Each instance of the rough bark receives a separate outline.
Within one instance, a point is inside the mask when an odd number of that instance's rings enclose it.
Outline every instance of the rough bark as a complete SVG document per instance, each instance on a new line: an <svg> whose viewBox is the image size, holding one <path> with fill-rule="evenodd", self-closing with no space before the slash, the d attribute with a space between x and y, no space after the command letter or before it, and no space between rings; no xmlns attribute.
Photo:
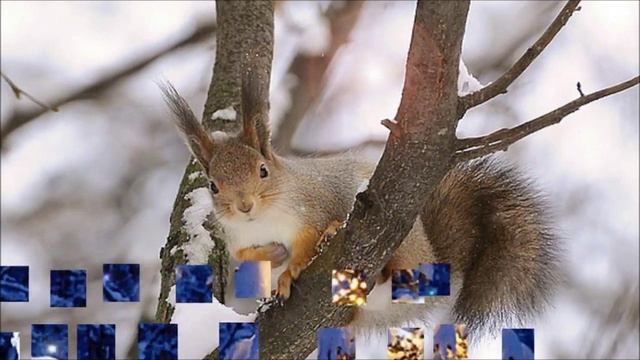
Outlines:
<svg viewBox="0 0 640 360"><path fill-rule="evenodd" d="M347 324L353 315L354 307L332 305L329 290L332 269L351 268L359 269L369 276L367 282L371 289L375 275L390 258L410 229L422 205L416 193L428 194L438 183L450 167L455 147L455 129L457 122L457 84L459 57L469 3L465 2L418 2L414 27L406 69L405 83L401 104L396 117L398 131L391 135L382 158L370 182L369 189L357 197L354 209L346 226L324 246L324 250L302 274L296 283L291 298L282 305L272 307L257 317L260 334L260 358L305 358L315 347L315 331L322 326L339 326ZM208 356L216 359L217 351Z"/></svg>
<svg viewBox="0 0 640 360"><path fill-rule="evenodd" d="M268 88L271 68L273 39L273 6L270 0L252 3L239 1L216 2L218 31L215 63L211 82L203 112L203 124L208 131L224 131L233 132L239 130L239 121L227 120L214 116L216 111L233 107L237 113L236 120L240 118L240 82L241 66L245 61L244 57L249 49L256 55L252 65L256 71L263 73L264 85ZM161 249L160 256L162 262L161 275L161 287L155 321L170 322L175 309L168 298L171 287L175 284L175 266L189 262L180 247L190 241L190 236L185 230L183 221L184 211L192 204L186 196L197 188L208 186L207 180L201 176L189 176L201 170L199 165L190 159L181 182L170 219L170 229L166 245ZM211 240L214 244L213 250L208 255L208 264L212 266L215 274L214 295L223 304L225 297L224 291L227 279L228 255L224 244L210 221L204 226L211 231Z"/></svg>

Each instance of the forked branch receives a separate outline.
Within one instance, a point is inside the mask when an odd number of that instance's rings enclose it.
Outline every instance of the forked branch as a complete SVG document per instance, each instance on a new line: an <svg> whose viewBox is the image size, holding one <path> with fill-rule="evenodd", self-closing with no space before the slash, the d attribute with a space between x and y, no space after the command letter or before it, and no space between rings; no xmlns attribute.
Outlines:
<svg viewBox="0 0 640 360"><path fill-rule="evenodd" d="M625 90L636 85L640 82L640 77L636 77L627 81L618 84L578 98L550 112L539 117L512 128L504 128L485 136L462 139L458 141L456 156L456 160L461 161L469 160L487 155L500 150L506 150L510 145L523 138L546 127L559 123L568 115L576 111L582 106L599 99Z"/></svg>
<svg viewBox="0 0 640 360"><path fill-rule="evenodd" d="M467 110L483 103L499 95L507 92L507 88L518 78L543 51L555 37L568 21L571 16L578 7L580 0L569 0L558 15L541 36L516 62L512 67L496 80L480 90L461 97L459 103L459 113L464 114Z"/></svg>

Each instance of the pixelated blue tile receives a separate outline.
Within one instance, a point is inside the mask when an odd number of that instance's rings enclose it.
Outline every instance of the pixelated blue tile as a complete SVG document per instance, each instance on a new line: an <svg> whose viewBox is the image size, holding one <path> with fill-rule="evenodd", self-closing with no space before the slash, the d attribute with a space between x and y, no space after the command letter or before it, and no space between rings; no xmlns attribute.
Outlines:
<svg viewBox="0 0 640 360"><path fill-rule="evenodd" d="M18 360L20 352L20 338L18 332L0 332L0 359L9 360Z"/></svg>
<svg viewBox="0 0 640 360"><path fill-rule="evenodd" d="M346 269L344 270L332 270L332 281L331 285L332 303L340 305L363 305L366 303L367 295L367 286L365 274L362 271L350 269Z"/></svg>
<svg viewBox="0 0 640 360"><path fill-rule="evenodd" d="M387 349L388 359L424 359L424 330L421 328L388 328L388 340Z"/></svg>
<svg viewBox="0 0 640 360"><path fill-rule="evenodd" d="M420 264L419 271L421 272L420 277L420 283L419 296L450 296L450 264Z"/></svg>
<svg viewBox="0 0 640 360"><path fill-rule="evenodd" d="M41 357L57 359L68 359L68 326L65 324L34 324L32 327L32 344L31 357Z"/></svg>
<svg viewBox="0 0 640 360"><path fill-rule="evenodd" d="M522 329L502 329L502 359L510 359L525 360L534 359L534 329L520 328Z"/></svg>
<svg viewBox="0 0 640 360"><path fill-rule="evenodd" d="M140 323L138 331L138 359L143 360L157 360L161 359L166 360L178 359L178 324L172 324Z"/></svg>
<svg viewBox="0 0 640 360"><path fill-rule="evenodd" d="M212 303L212 290L214 274L212 266L207 265L181 265L176 268L176 303Z"/></svg>
<svg viewBox="0 0 640 360"><path fill-rule="evenodd" d="M140 276L140 268L139 264L103 264L103 300L109 302L135 302L139 301Z"/></svg>
<svg viewBox="0 0 640 360"><path fill-rule="evenodd" d="M235 296L238 298L265 298L271 296L271 266L269 261L248 261L240 264L238 268L235 269Z"/></svg>
<svg viewBox="0 0 640 360"><path fill-rule="evenodd" d="M0 302L25 302L29 301L29 270L28 266L0 266Z"/></svg>
<svg viewBox="0 0 640 360"><path fill-rule="evenodd" d="M456 350L456 345L455 326L452 324L442 324L437 326L436 327L434 333L434 342L433 340L434 347L433 351L435 359L439 353L440 358L445 359L451 358L446 354L455 354Z"/></svg>
<svg viewBox="0 0 640 360"><path fill-rule="evenodd" d="M219 357L221 360L242 359L258 359L259 355L259 334L257 326L253 323L219 323Z"/></svg>
<svg viewBox="0 0 640 360"><path fill-rule="evenodd" d="M355 334L351 328L321 328L317 330L318 353L317 360L349 360L357 358L356 357Z"/></svg>
<svg viewBox="0 0 640 360"><path fill-rule="evenodd" d="M418 270L410 269L392 270L392 303L419 303L423 302L419 294L420 282L420 273Z"/></svg>
<svg viewBox="0 0 640 360"><path fill-rule="evenodd" d="M115 360L115 324L79 324L77 327L77 356L78 360Z"/></svg>
<svg viewBox="0 0 640 360"><path fill-rule="evenodd" d="M86 307L86 270L52 270L50 273L50 307Z"/></svg>

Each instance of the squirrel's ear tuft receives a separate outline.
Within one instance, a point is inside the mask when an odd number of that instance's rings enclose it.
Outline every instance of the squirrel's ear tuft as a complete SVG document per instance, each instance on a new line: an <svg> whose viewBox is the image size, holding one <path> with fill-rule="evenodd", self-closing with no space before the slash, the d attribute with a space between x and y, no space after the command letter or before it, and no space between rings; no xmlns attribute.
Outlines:
<svg viewBox="0 0 640 360"><path fill-rule="evenodd" d="M251 67L246 67L242 73L241 97L243 124L243 130L242 135L245 143L259 151L266 159L272 159L272 152L270 142L270 131L268 122L269 104L269 79L263 79L258 72L252 71Z"/></svg>
<svg viewBox="0 0 640 360"><path fill-rule="evenodd" d="M169 82L157 83L163 94L164 100L174 115L175 123L179 131L187 144L190 151L203 168L208 174L210 162L214 151L214 143L212 138L199 122L186 101Z"/></svg>

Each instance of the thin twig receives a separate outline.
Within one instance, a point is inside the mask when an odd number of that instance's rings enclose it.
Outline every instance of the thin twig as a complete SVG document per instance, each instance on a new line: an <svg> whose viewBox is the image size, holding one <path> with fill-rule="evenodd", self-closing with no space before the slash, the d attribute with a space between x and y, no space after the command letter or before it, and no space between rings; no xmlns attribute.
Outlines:
<svg viewBox="0 0 640 360"><path fill-rule="evenodd" d="M582 92L582 87L580 82L577 82L576 87L577 87L577 91L578 91L581 97L585 96L584 95L583 90Z"/></svg>
<svg viewBox="0 0 640 360"><path fill-rule="evenodd" d="M468 138L458 140L457 152L456 159L460 161L468 160L484 156L494 152L507 149L510 145L523 138L546 127L559 123L564 118L568 115L576 111L582 106L599 99L625 90L636 85L640 82L640 76L587 95L582 96L546 114L517 126L513 128L504 128L485 136L480 137Z"/></svg>
<svg viewBox="0 0 640 360"><path fill-rule="evenodd" d="M486 54L483 58L483 62L474 66L474 74L479 75L494 72L502 73L509 69L513 64L512 58L518 54L523 45L528 45L533 43L536 39L549 25L538 20L542 19L551 18L561 9L564 4L553 2L533 2L528 4L530 6L522 10L531 13L523 21L518 23L523 29L513 29L514 33L510 33L510 37L502 49L494 49L490 54ZM501 24L495 23L499 26Z"/></svg>
<svg viewBox="0 0 640 360"><path fill-rule="evenodd" d="M569 0L562 10L537 41L518 59L514 65L495 81L480 90L464 96L459 99L459 113L462 114L467 110L485 102L500 94L506 93L508 88L514 80L518 78L542 52L567 22L578 6L581 0Z"/></svg>
<svg viewBox="0 0 640 360"><path fill-rule="evenodd" d="M36 104L48 111L52 111L57 112L58 108L49 106L40 101L36 98L18 86L6 75L0 71L0 76L5 80L12 90L16 98L20 100L22 94Z"/></svg>
<svg viewBox="0 0 640 360"><path fill-rule="evenodd" d="M393 119L382 119L380 123L387 128L390 132L390 136L398 138L402 137L403 132L402 125L395 120Z"/></svg>
<svg viewBox="0 0 640 360"><path fill-rule="evenodd" d="M106 91L119 81L138 72L159 58L163 56L187 45L201 41L205 39L216 30L216 24L209 22L201 25L192 32L170 44L159 49L150 52L146 55L114 70L101 77L94 82L62 96L55 100L50 101L52 109L58 109L63 105L73 101L91 96L95 96ZM24 125L34 120L45 113L49 108L44 109L34 109L16 112L7 120L0 133L0 141L4 143L5 138L14 131Z"/></svg>

